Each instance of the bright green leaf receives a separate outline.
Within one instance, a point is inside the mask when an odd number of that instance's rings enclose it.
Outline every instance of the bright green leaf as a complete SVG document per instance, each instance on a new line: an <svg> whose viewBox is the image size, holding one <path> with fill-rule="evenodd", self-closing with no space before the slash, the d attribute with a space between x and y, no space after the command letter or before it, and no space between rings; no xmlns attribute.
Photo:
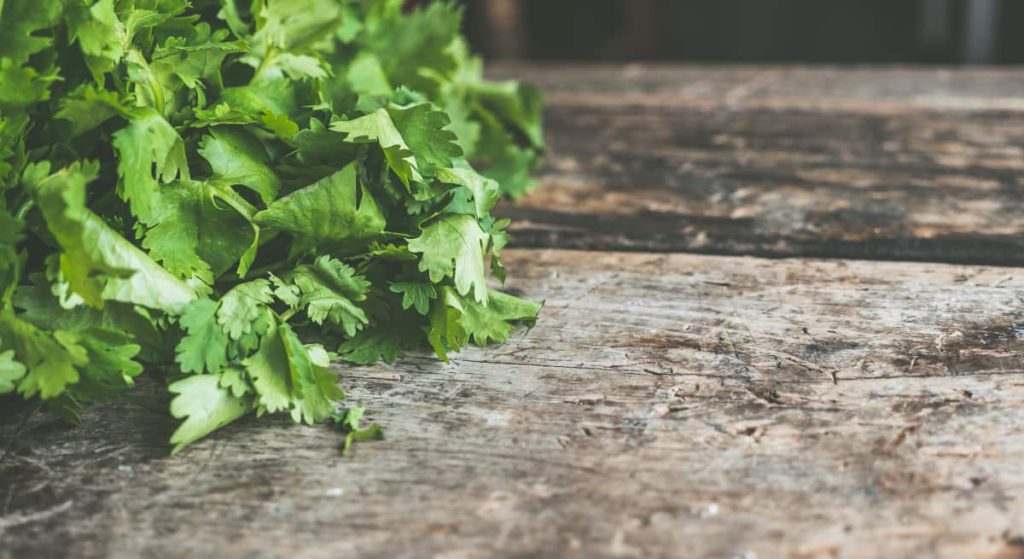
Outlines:
<svg viewBox="0 0 1024 559"><path fill-rule="evenodd" d="M147 255L115 232L98 216L85 207L85 185L95 177L96 170L94 166L77 164L41 179L32 187L49 229L62 247L61 272L75 293L97 308L102 307L104 300L121 301L164 311L170 314L179 314L196 296L195 291L162 268Z"/></svg>
<svg viewBox="0 0 1024 559"><path fill-rule="evenodd" d="M415 308L417 312L423 315L427 315L429 311L430 302L437 297L437 291L433 284L420 282L393 282L390 286L390 291L397 293L403 294L403 309Z"/></svg>
<svg viewBox="0 0 1024 559"><path fill-rule="evenodd" d="M140 110L138 116L132 119L128 126L114 134L113 145L119 154L120 193L130 204L133 213L143 224L155 224L163 212L161 190L161 183L168 183L179 178L186 183L190 180L189 170L182 139L174 129L163 117L153 110Z"/></svg>
<svg viewBox="0 0 1024 559"><path fill-rule="evenodd" d="M228 337L217 321L216 316L219 305L210 299L202 298L194 301L186 308L179 319L179 323L186 333L177 346L177 360L183 372L202 373L206 372L213 373L219 372L228 364L227 353Z"/></svg>
<svg viewBox="0 0 1024 559"><path fill-rule="evenodd" d="M345 247L363 243L383 234L386 222L382 212L373 198L358 182L355 165L351 165L309 186L298 190L273 202L267 209L255 215L255 222L263 227L270 227L293 234L301 246Z"/></svg>
<svg viewBox="0 0 1024 559"><path fill-rule="evenodd" d="M24 376L26 372L26 367L15 359L13 350L0 352L0 394L6 394L14 391L17 384Z"/></svg>
<svg viewBox="0 0 1024 559"><path fill-rule="evenodd" d="M171 415L184 421L173 434L170 440L174 453L178 453L187 446L248 413L251 407L246 400L234 396L229 389L220 386L220 378L214 374L188 377L172 383L167 390L176 395L170 404Z"/></svg>
<svg viewBox="0 0 1024 559"><path fill-rule="evenodd" d="M265 203L270 203L276 196L280 187L280 180L268 165L269 156L257 140L245 132L228 128L218 128L210 131L210 135L203 138L199 152L209 163L213 170L215 178L223 182L246 187L258 194Z"/></svg>
<svg viewBox="0 0 1024 559"><path fill-rule="evenodd" d="M482 303L487 302L487 288L484 267L484 251L489 237L474 218L463 215L448 215L435 221L423 229L422 234L408 243L411 252L423 254L419 266L421 271L428 272L432 281L436 283L447 277L454 276L456 287L461 295L472 292L475 299Z"/></svg>

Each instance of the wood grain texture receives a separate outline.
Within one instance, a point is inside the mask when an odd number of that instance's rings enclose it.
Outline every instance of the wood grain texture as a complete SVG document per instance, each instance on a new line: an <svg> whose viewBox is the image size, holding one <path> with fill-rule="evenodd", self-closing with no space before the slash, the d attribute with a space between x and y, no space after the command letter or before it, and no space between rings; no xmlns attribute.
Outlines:
<svg viewBox="0 0 1024 559"><path fill-rule="evenodd" d="M676 105L718 107L798 108L830 111L841 110L878 113L922 109L941 111L962 110L1013 111L1024 110L1024 73L1014 68L967 68L877 67L777 66L638 64L617 65L529 64L503 62L487 66L488 74L495 79L513 79L535 84L547 92L549 102L559 105L569 103L612 106L623 103L635 105L665 106Z"/></svg>
<svg viewBox="0 0 1024 559"><path fill-rule="evenodd" d="M542 187L517 203L503 205L499 213L512 219L516 246L754 255L770 257L806 256L1024 266L1024 106L1024 73L1018 71L882 70L686 67L504 67L495 70L498 77L514 75L543 87L551 100L545 116L552 151L542 172Z"/></svg>
<svg viewBox="0 0 1024 559"><path fill-rule="evenodd" d="M16 439L10 426L0 431L0 557L517 557L683 557L834 558L887 557L1024 558L1024 375L1024 332L1018 311L1024 292L1024 269L929 264L787 260L703 256L518 250L507 253L515 291L548 302L540 323L505 346L465 351L449 366L425 356L409 358L392 367L339 368L342 384L387 430L387 441L359 445L349 459L336 456L337 435L325 428L295 427L282 420L243 421L171 458L162 442L172 428L157 390L85 414L82 428L66 429L47 417L32 416Z"/></svg>

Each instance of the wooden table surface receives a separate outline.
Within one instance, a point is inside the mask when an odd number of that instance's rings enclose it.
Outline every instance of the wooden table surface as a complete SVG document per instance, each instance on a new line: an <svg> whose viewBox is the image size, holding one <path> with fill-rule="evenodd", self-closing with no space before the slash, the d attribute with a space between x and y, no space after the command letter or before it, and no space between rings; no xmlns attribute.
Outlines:
<svg viewBox="0 0 1024 559"><path fill-rule="evenodd" d="M1024 183L1024 70L814 69L798 68L502 66L493 73L534 81L549 91L548 128L552 149L538 191L500 211L513 219L516 249L508 251L509 289L547 303L537 327L503 346L466 350L448 366L424 355L391 366L337 367L341 384L387 431L387 441L360 444L348 458L337 455L338 436L327 428L294 426L284 419L244 420L172 458L164 442L172 428L160 390L148 384L127 402L88 409L79 429L34 416L16 438L10 427L0 431L0 557L546 557L871 558L875 557L1024 558Z"/></svg>

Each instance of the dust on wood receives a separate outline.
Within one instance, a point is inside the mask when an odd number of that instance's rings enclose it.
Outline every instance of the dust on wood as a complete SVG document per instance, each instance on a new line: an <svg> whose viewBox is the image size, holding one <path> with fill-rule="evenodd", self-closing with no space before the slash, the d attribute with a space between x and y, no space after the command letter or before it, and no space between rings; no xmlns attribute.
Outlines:
<svg viewBox="0 0 1024 559"><path fill-rule="evenodd" d="M342 384L387 430L387 441L360 445L350 459L337 457L338 435L325 428L297 427L284 420L244 421L172 458L163 442L170 427L159 391L152 385L128 402L88 410L82 428L70 429L35 415L0 462L0 556L447 557L529 556L534 557L1020 557L1024 511L1024 428L1019 299L1024 291L1024 270L936 265L549 251L508 251L514 289L547 302L541 323L504 346L464 352L450 366L416 355L392 367L338 367Z"/></svg>

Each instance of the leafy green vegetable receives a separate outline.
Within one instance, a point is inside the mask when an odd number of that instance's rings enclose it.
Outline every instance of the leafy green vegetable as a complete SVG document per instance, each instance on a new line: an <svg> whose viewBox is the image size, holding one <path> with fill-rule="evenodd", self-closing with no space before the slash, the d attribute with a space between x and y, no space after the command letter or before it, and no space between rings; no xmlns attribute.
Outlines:
<svg viewBox="0 0 1024 559"><path fill-rule="evenodd" d="M81 403L114 399L132 387L144 364L166 373L172 416L182 421L170 440L175 452L246 414L286 413L298 423L336 422L345 434L344 450L354 441L381 437L379 426L361 429L362 407L336 411L344 396L329 365L336 357L351 363L393 362L407 351L431 348L443 359L466 345L506 341L516 326L533 324L541 307L489 288L488 272L502 282L506 223L489 215L500 197L524 193L544 146L540 124L541 94L517 83L489 83L459 33L462 11L448 1L410 11L398 0L0 0L0 394L16 393L73 420ZM302 341L306 332L331 345L337 353Z"/></svg>

